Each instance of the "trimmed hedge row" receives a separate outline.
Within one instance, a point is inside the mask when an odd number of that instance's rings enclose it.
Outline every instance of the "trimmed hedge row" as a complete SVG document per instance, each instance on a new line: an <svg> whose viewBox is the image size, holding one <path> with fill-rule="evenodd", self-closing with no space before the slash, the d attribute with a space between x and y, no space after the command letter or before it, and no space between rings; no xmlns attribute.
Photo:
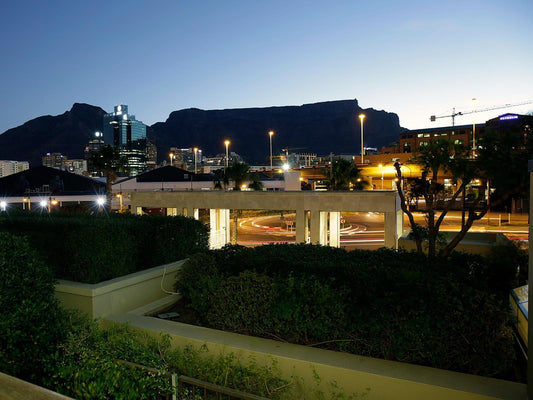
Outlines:
<svg viewBox="0 0 533 400"><path fill-rule="evenodd" d="M56 212L45 214L34 212L11 212L0 219L0 230L26 236L32 246L52 270L56 278L66 279L86 283L95 283L140 270L182 259L193 253L206 250L208 246L208 230L200 221L184 217L142 216L111 214L71 214Z"/></svg>
<svg viewBox="0 0 533 400"><path fill-rule="evenodd" d="M456 253L448 260L427 258L419 254L388 250L347 252L341 249L309 245L270 245L252 248L232 246L191 257L182 270L176 286L205 325L230 331L280 339L295 343L320 346L329 349L488 376L505 376L515 357L507 307L507 292L516 284L517 266L520 256L515 248L500 249L499 253L490 258Z"/></svg>
<svg viewBox="0 0 533 400"><path fill-rule="evenodd" d="M44 362L50 354L54 352L57 345L65 336L63 323L64 315L54 294L54 280L53 276L46 266L40 261L36 253L29 245L26 239L0 232L0 371L26 380L37 381Z"/></svg>

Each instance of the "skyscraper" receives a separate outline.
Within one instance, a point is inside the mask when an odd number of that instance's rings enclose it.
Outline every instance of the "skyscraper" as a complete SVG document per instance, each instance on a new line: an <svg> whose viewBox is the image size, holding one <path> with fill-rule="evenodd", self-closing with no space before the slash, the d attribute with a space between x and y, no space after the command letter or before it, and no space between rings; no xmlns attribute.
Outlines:
<svg viewBox="0 0 533 400"><path fill-rule="evenodd" d="M103 118L103 132L104 144L119 148L121 155L127 158L126 168L129 172L129 176L135 176L147 169L146 158L146 126L142 122L135 119L135 115L129 114L127 105L116 105L113 113L105 114Z"/></svg>
<svg viewBox="0 0 533 400"><path fill-rule="evenodd" d="M135 119L135 115L128 113L128 105L118 105L114 107L114 112L112 113L105 114L103 118L104 144L122 148L130 149L136 146L136 142L140 140L146 140L146 126L142 122Z"/></svg>

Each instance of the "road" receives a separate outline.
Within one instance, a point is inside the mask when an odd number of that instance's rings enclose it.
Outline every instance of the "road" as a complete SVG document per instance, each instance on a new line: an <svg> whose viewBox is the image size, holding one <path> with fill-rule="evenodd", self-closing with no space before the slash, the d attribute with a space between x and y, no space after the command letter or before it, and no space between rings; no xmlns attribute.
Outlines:
<svg viewBox="0 0 533 400"><path fill-rule="evenodd" d="M295 242L295 230L294 226L295 214L290 214L239 218L238 237L238 244L252 246L269 243ZM342 217L345 222L341 226L341 247L351 250L356 248L363 249L376 249L384 246L384 215L380 213L343 213ZM511 239L528 242L528 222L527 215L513 214L503 214L493 213L476 222L470 230L472 232L502 232ZM450 212L446 217L441 227L441 231L460 231L462 217L460 212ZM415 219L416 223L424 224L424 215L416 212ZM409 222L406 215L404 223L405 228L409 229Z"/></svg>

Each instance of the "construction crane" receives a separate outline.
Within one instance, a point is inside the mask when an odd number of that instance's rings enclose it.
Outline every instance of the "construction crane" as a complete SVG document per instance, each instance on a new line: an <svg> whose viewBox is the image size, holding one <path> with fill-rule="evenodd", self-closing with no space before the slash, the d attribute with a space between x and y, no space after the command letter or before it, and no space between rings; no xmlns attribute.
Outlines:
<svg viewBox="0 0 533 400"><path fill-rule="evenodd" d="M436 119L443 118L447 118L452 117L452 126L455 126L455 117L464 115L488 111L513 107L530 104L532 105L533 101L525 101L525 102L495 106L487 108L460 112L456 112L454 107L452 111L452 114L448 115L435 116L435 115L430 116L430 121L434 122Z"/></svg>
<svg viewBox="0 0 533 400"><path fill-rule="evenodd" d="M308 147L287 147L282 149L281 149L284 153L285 151L286 160L288 160L288 155L290 150L294 150L305 149Z"/></svg>

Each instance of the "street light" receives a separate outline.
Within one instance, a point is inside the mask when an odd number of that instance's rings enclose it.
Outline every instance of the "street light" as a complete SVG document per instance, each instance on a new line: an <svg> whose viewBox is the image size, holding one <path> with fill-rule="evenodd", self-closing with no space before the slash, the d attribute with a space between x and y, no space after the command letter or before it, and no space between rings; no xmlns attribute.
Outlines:
<svg viewBox="0 0 533 400"><path fill-rule="evenodd" d="M196 175L197 171L197 158L198 148L196 147L195 146L193 150L194 152L194 172Z"/></svg>
<svg viewBox="0 0 533 400"><path fill-rule="evenodd" d="M225 140L224 144L225 144L226 151L226 155L225 166L227 169L228 165L228 161L229 153L228 149L230 142L229 140Z"/></svg>
<svg viewBox="0 0 533 400"><path fill-rule="evenodd" d="M270 170L272 171L273 166L272 159L272 136L274 135L274 131L270 130L268 134L269 134L270 144Z"/></svg>
<svg viewBox="0 0 533 400"><path fill-rule="evenodd" d="M361 125L361 164L365 163L364 162L364 154L363 135L363 123L365 116L364 114L360 114L359 116Z"/></svg>
<svg viewBox="0 0 533 400"><path fill-rule="evenodd" d="M1 201L0 204L0 211L6 211L7 203L6 201Z"/></svg>
<svg viewBox="0 0 533 400"><path fill-rule="evenodd" d="M170 166L172 166L172 161L174 157L175 159L175 157L174 153L170 152L172 153L169 153L170 162Z"/></svg>
<svg viewBox="0 0 533 400"><path fill-rule="evenodd" d="M381 171L381 188L383 191L384 187L384 176L383 165L381 164L379 164L379 167Z"/></svg>
<svg viewBox="0 0 533 400"><path fill-rule="evenodd" d="M475 155L476 150L475 133L475 117L474 115L473 126L473 132L472 137L473 139L472 144L473 156L476 157L476 153ZM476 98L472 98L473 107L473 111L475 114L475 105L477 100Z"/></svg>

